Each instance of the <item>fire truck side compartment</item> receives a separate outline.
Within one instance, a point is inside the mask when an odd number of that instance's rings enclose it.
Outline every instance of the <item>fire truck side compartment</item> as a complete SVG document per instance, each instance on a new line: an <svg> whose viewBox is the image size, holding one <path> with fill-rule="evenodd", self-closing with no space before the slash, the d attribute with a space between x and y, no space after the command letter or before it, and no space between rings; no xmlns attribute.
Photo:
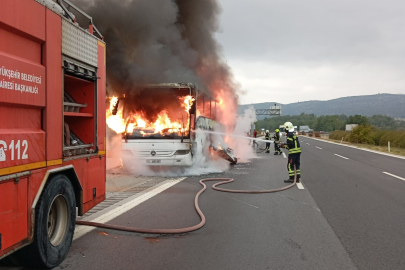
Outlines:
<svg viewBox="0 0 405 270"><path fill-rule="evenodd" d="M97 111L98 109L97 122L99 123L103 123L102 125L98 125L98 145L99 153L106 154L106 136L105 138L106 130L106 110L105 108L106 92L106 48L105 43L98 41L98 57L97 55L98 63L98 70L97 74L98 78L97 83L98 97L97 104L98 102Z"/></svg>
<svg viewBox="0 0 405 270"><path fill-rule="evenodd" d="M61 57L55 57L61 55L61 18L50 10L46 9L46 37L47 39L44 45L44 63L46 67L47 75L46 79L47 93L46 107L44 111L44 130L46 131L47 137L46 143L47 161L50 161L60 159L62 155L62 148L61 146L63 133L62 132L62 91L61 87L62 83L61 68L62 64Z"/></svg>
<svg viewBox="0 0 405 270"><path fill-rule="evenodd" d="M105 43L79 28L39 3L32 0L0 0L0 81L8 86L12 85L13 90L0 87L0 150L5 156L5 160L0 160L0 231L1 237L0 258L28 244L33 240L35 200L41 195L41 187L53 173L60 173L68 176L74 187L79 214L83 214L105 199ZM79 78L74 78L70 94L76 93L77 102L87 103L87 107L80 108L82 116L64 116L63 108L64 74L62 60L63 56L74 57L76 61L93 66L98 78L92 82L84 81ZM72 130L86 143L94 143L93 152L73 159L63 159L63 125L64 121L69 123ZM66 24L71 31L70 41L77 41L76 47L64 53L62 42L68 40L64 35L62 24ZM21 78L2 75L4 70L18 71ZM31 87L31 91L17 90L21 84ZM23 74L32 75L40 79L33 80L22 78ZM26 172L22 177L13 176ZM97 197L92 197L95 188Z"/></svg>

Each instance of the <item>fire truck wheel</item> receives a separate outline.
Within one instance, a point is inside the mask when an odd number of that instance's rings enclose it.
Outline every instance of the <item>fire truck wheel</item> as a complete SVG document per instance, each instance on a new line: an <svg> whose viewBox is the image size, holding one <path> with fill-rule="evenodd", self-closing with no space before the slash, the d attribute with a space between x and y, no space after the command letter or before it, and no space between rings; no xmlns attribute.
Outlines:
<svg viewBox="0 0 405 270"><path fill-rule="evenodd" d="M41 268L52 268L60 264L67 255L71 245L74 232L76 217L76 204L74 190L72 185L68 178L64 175L56 175L48 180L37 204L35 214L35 221L34 242L28 246L17 252L18 260L25 266Z"/></svg>

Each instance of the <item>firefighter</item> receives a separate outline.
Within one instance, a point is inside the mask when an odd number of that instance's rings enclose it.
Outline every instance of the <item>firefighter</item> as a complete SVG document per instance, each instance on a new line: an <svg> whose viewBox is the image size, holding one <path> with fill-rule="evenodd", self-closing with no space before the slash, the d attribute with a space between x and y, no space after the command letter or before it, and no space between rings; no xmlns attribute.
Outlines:
<svg viewBox="0 0 405 270"><path fill-rule="evenodd" d="M265 136L265 140L271 140L271 138L269 130L266 130ZM270 153L270 142L266 142L266 153Z"/></svg>
<svg viewBox="0 0 405 270"><path fill-rule="evenodd" d="M288 149L289 153L288 154L288 162L287 167L289 175L289 179L285 180L284 181L284 182L289 183L293 183L294 181L294 164L296 169L297 175L297 183L300 182L300 176L301 178L300 169L300 159L301 151L300 144L298 138L298 137L294 132L294 128L291 122L286 122L284 125L285 127L287 142L281 145L282 148Z"/></svg>
<svg viewBox="0 0 405 270"><path fill-rule="evenodd" d="M281 155L282 153L282 152L279 146L280 142L280 133L278 128L277 130L276 128L275 133L273 137L275 141L274 144L274 148L275 152L274 155Z"/></svg>
<svg viewBox="0 0 405 270"><path fill-rule="evenodd" d="M254 138L252 143L252 147L256 147L254 146L258 147L258 144L256 140L255 140L257 137L257 132L255 129L253 133L253 138Z"/></svg>

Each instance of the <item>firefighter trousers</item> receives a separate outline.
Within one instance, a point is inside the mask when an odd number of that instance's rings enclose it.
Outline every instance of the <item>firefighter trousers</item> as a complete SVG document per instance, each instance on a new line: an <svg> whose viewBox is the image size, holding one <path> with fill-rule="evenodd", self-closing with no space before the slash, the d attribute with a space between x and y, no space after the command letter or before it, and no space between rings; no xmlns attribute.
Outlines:
<svg viewBox="0 0 405 270"><path fill-rule="evenodd" d="M270 153L270 144L272 143L266 142L266 152L269 153Z"/></svg>
<svg viewBox="0 0 405 270"><path fill-rule="evenodd" d="M297 173L297 180L301 178L300 167L300 157L301 153L296 153L294 154L289 154L288 158L288 162L287 167L289 175L289 179L293 180L294 178L294 165L295 165Z"/></svg>
<svg viewBox="0 0 405 270"><path fill-rule="evenodd" d="M277 152L282 153L282 152L278 144L278 142L275 142L274 144L274 148L275 152Z"/></svg>

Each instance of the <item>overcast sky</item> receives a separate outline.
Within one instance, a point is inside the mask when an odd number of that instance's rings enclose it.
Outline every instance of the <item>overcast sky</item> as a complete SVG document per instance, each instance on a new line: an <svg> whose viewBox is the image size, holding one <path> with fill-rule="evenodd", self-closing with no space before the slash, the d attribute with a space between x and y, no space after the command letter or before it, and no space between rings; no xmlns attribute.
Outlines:
<svg viewBox="0 0 405 270"><path fill-rule="evenodd" d="M217 36L218 41L223 47L224 57L233 70L236 80L240 82L246 94L240 96L240 104L257 103L271 101L286 103L310 100L326 100L346 96L382 93L405 93L405 0L219 0L223 10L220 19L220 31Z"/></svg>

